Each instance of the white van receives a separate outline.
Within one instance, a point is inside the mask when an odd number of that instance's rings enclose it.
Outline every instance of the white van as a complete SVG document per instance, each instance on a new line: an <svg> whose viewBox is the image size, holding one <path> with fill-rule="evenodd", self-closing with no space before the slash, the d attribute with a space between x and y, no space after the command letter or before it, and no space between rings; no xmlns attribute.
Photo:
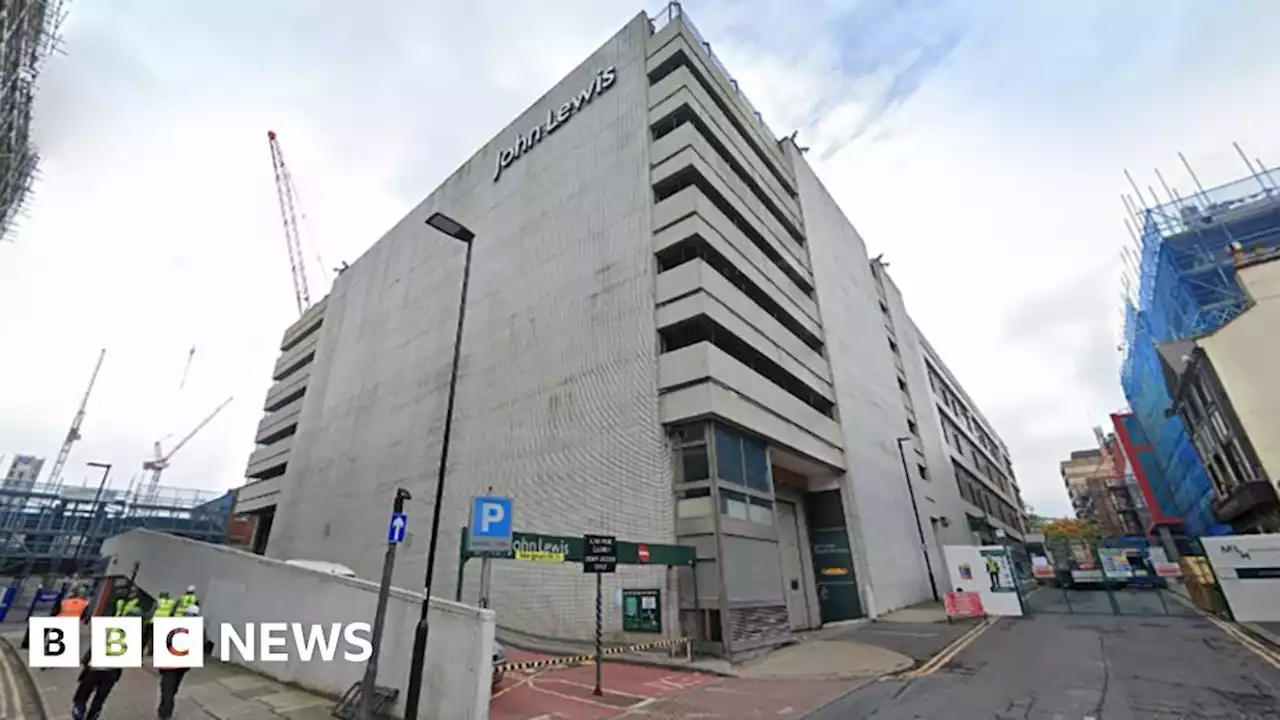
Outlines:
<svg viewBox="0 0 1280 720"><path fill-rule="evenodd" d="M286 564L318 572L344 577L353 578L357 577L356 573L348 567L340 564L326 561L297 559L286 561Z"/></svg>

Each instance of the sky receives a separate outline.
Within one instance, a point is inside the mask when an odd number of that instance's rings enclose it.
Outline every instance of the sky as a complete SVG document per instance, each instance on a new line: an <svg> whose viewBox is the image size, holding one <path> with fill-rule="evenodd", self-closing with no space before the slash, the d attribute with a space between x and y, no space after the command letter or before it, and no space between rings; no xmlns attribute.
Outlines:
<svg viewBox="0 0 1280 720"><path fill-rule="evenodd" d="M43 72L34 133L43 158L40 181L15 241L0 246L0 454L56 455L101 348L108 352L64 479L73 485L98 480L86 461L113 463L112 486L127 486L160 437L166 451L228 397L235 398L174 459L161 484L214 490L239 486L283 328L297 316L265 132L277 130L303 204L302 234L313 299L326 293L337 264L353 261L470 155L641 10L655 15L661 3L547 0L519 13L503 0L413 3L372 0L355 13L347 2L83 0L70 4L62 48ZM940 0L689 0L683 8L777 135L795 133L808 158L875 254L882 253L914 319L1009 446L1025 500L1041 515L1070 514L1057 463L1093 442L1092 427L1125 405L1118 381L1121 272L1126 167L1143 187L1158 186L1153 167L1185 196L1192 186L1176 155L1183 152L1207 185L1246 175L1232 141L1270 166L1279 165L1280 56L1270 50L1280 2L1163 0L1045 2Z"/></svg>

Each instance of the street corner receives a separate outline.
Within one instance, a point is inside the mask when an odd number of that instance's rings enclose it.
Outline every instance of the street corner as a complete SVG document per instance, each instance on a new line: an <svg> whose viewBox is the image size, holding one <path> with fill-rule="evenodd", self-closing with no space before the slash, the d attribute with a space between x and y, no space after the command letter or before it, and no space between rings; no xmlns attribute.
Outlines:
<svg viewBox="0 0 1280 720"><path fill-rule="evenodd" d="M509 672L494 691L490 703L490 719L499 720L596 720L627 716L630 711L720 679L714 675L673 669L608 662L601 667L602 696L594 696L595 670L593 665L554 666ZM510 662L555 661L553 656L521 651L511 651Z"/></svg>

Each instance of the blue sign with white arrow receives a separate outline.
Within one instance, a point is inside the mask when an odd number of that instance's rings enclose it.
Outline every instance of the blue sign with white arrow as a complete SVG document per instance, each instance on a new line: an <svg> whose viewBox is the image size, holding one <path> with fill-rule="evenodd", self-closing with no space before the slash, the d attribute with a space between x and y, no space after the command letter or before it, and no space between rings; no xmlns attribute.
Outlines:
<svg viewBox="0 0 1280 720"><path fill-rule="evenodd" d="M407 514L403 513L392 513L388 529L388 544L398 544L402 543L405 537L407 525Z"/></svg>
<svg viewBox="0 0 1280 720"><path fill-rule="evenodd" d="M475 552L506 552L511 549L513 530L513 502L511 498L503 497L476 497L473 501L470 526L469 549Z"/></svg>

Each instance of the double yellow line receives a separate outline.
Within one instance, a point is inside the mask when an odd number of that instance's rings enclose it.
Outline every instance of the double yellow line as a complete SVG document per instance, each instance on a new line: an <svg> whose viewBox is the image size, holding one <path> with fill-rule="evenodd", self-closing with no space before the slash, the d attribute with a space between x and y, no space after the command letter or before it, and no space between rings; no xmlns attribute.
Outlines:
<svg viewBox="0 0 1280 720"><path fill-rule="evenodd" d="M1225 633L1275 668L1280 669L1280 654L1266 646L1241 629L1225 622L1210 614L1204 612L1204 616Z"/></svg>
<svg viewBox="0 0 1280 720"><path fill-rule="evenodd" d="M920 667L897 675L887 676L883 679L910 680L927 676L942 668L999 620L999 616L990 616L970 629Z"/></svg>

